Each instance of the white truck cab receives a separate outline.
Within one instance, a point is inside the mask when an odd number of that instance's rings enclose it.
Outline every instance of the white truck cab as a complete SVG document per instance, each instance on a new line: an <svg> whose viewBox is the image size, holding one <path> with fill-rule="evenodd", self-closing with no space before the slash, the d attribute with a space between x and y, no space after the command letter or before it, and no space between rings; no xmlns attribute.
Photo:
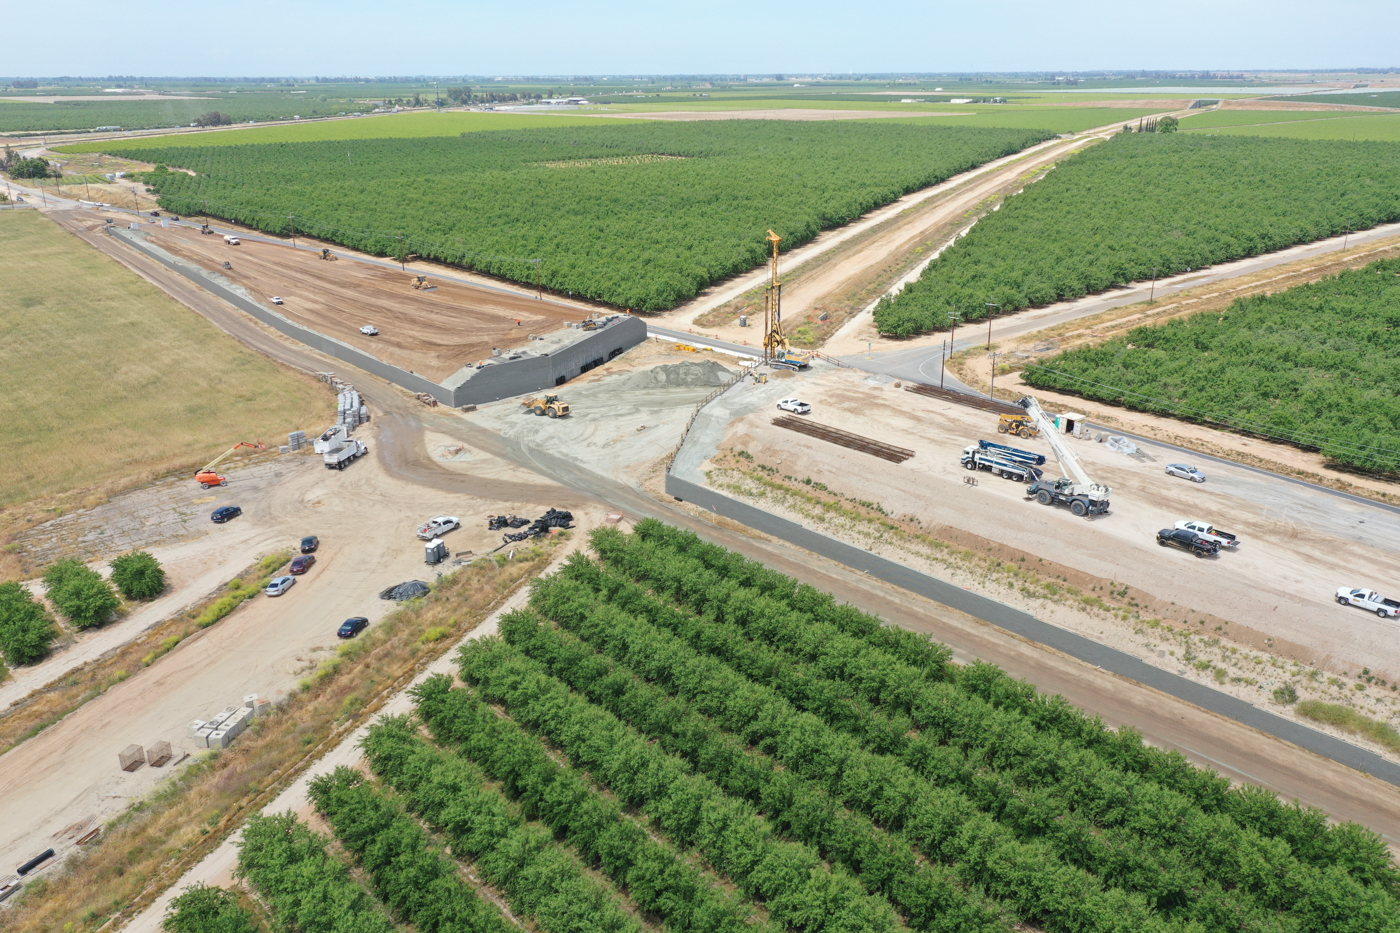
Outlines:
<svg viewBox="0 0 1400 933"><path fill-rule="evenodd" d="M1175 523L1174 528L1180 530L1189 530L1226 548L1235 548L1240 544L1237 536L1214 527L1211 523L1197 520L1182 520Z"/></svg>

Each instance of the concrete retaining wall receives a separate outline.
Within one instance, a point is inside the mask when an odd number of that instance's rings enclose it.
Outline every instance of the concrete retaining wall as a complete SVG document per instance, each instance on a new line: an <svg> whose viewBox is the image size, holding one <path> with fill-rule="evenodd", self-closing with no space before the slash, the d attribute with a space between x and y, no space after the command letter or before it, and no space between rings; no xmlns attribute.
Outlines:
<svg viewBox="0 0 1400 933"><path fill-rule="evenodd" d="M442 403L454 406L479 404L554 387L580 375L591 362L608 359L646 339L646 323L639 318L627 317L549 355L491 364L456 386L445 386L381 360L339 340L304 327L246 297L219 281L220 277L183 262L126 229L107 226L107 232L282 333L302 343L413 392L430 394Z"/></svg>

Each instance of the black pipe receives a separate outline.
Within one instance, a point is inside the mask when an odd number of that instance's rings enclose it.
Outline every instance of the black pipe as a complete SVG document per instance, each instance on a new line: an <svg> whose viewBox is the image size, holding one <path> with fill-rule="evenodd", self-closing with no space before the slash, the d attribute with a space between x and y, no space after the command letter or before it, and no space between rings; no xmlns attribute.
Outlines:
<svg viewBox="0 0 1400 933"><path fill-rule="evenodd" d="M33 858L17 869L17 874L22 876L25 875L55 855L54 849L50 848L39 855Z"/></svg>

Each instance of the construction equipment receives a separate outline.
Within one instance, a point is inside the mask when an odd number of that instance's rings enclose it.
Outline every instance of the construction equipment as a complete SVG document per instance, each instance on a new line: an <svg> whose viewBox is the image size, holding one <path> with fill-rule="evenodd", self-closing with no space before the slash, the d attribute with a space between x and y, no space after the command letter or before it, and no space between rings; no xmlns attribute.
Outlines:
<svg viewBox="0 0 1400 933"><path fill-rule="evenodd" d="M567 417L571 411L570 406L556 395L529 396L522 402L522 406L527 412L531 412L536 415L546 415L551 418Z"/></svg>
<svg viewBox="0 0 1400 933"><path fill-rule="evenodd" d="M779 244L781 237L769 229L766 239L772 243L771 275L765 301L765 331L763 360L770 365L781 368L796 370L807 369L810 365L810 355L791 348L781 325L781 283L778 272Z"/></svg>
<svg viewBox="0 0 1400 933"><path fill-rule="evenodd" d="M199 231L201 235L210 235L214 233L210 226L206 223L202 224Z"/></svg>
<svg viewBox="0 0 1400 933"><path fill-rule="evenodd" d="M997 427L998 433L1028 438L1033 438L1038 436L1040 432L1030 417L1023 415L1016 415L1002 414Z"/></svg>
<svg viewBox="0 0 1400 933"><path fill-rule="evenodd" d="M231 245L235 246L240 245L240 240L237 236L229 235L224 235L224 241L227 245Z"/></svg>
<svg viewBox="0 0 1400 933"><path fill-rule="evenodd" d="M1037 481L1027 486L1026 495L1044 504L1068 505L1073 514L1082 517L1108 513L1110 490L1108 486L1094 482L1085 471L1077 455L1035 399L1028 396L1016 403L1026 412L1048 441L1060 465L1072 478L1061 478L1054 481Z"/></svg>
<svg viewBox="0 0 1400 933"><path fill-rule="evenodd" d="M228 479L216 472L217 465L225 460L239 449L245 447L257 450L263 450L267 448L263 442L259 441L254 443L240 442L221 454L208 464L196 472L196 480L204 488L223 485Z"/></svg>
<svg viewBox="0 0 1400 933"><path fill-rule="evenodd" d="M985 470L999 476L1019 482L1038 481L1041 475L1041 471L1028 462L1003 455L997 451L985 449L975 445L970 445L964 449L960 459L961 464L969 471Z"/></svg>
<svg viewBox="0 0 1400 933"><path fill-rule="evenodd" d="M427 275L417 275L413 277L411 284L414 289L427 290L436 290L438 286L427 284Z"/></svg>
<svg viewBox="0 0 1400 933"><path fill-rule="evenodd" d="M980 449L1005 459L1041 466L1045 464L1046 459L1044 455L985 440L979 440L977 445Z"/></svg>
<svg viewBox="0 0 1400 933"><path fill-rule="evenodd" d="M333 251L327 248L321 248L321 259L328 261L338 261L338 256Z"/></svg>

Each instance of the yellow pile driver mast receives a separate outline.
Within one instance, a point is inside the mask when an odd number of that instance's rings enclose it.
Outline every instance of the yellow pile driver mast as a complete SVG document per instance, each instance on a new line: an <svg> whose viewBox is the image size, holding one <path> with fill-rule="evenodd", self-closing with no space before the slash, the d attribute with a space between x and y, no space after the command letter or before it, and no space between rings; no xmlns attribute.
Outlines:
<svg viewBox="0 0 1400 933"><path fill-rule="evenodd" d="M778 274L779 244L782 238L769 229L766 239L772 243L771 276L765 302L765 318L764 361L785 368L806 369L809 364L807 354L791 349L782 327L781 318L781 282Z"/></svg>

